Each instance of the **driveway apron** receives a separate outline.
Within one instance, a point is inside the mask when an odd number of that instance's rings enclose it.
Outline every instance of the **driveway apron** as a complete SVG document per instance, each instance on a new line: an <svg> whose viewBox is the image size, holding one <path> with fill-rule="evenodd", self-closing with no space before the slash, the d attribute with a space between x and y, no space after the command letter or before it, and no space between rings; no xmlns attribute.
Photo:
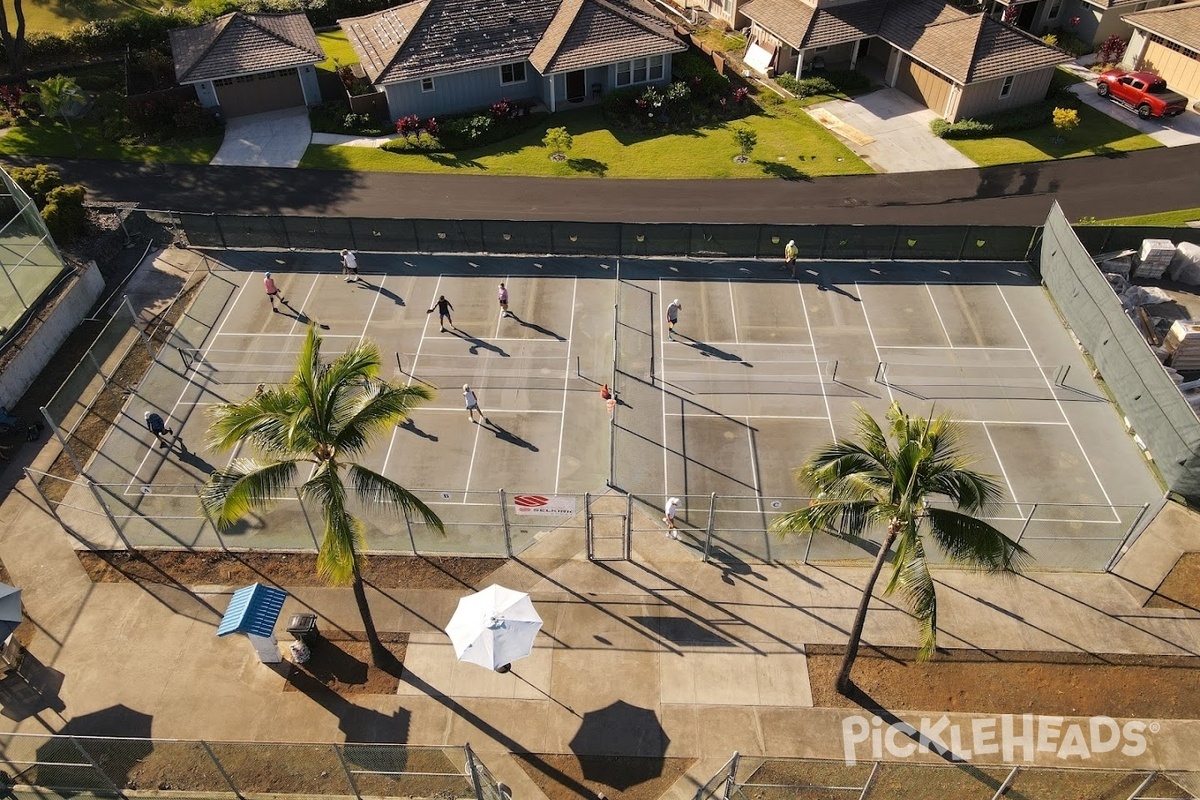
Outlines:
<svg viewBox="0 0 1200 800"><path fill-rule="evenodd" d="M879 172L889 173L974 168L974 163L931 132L929 122L939 117L936 113L896 89L886 88L848 101L836 100L812 106L805 110L818 122L845 141L849 148Z"/></svg>
<svg viewBox="0 0 1200 800"><path fill-rule="evenodd" d="M298 107L227 119L225 133L221 148L210 163L219 166L246 166L296 168L304 154L312 136L307 107Z"/></svg>

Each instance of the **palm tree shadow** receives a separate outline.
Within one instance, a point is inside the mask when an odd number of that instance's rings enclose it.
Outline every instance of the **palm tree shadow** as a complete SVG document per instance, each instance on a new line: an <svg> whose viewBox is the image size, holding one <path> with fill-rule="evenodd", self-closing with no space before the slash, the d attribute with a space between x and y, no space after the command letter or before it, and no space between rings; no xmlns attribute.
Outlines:
<svg viewBox="0 0 1200 800"><path fill-rule="evenodd" d="M940 742L923 734L916 728L885 707L852 681L850 689L844 696L867 711L879 717L884 723L944 760L954 764L994 790L999 788L1001 782L983 771L968 764L967 760Z"/></svg>
<svg viewBox="0 0 1200 800"><path fill-rule="evenodd" d="M473 336L457 328L452 328L453 334L471 343L469 351L472 355L478 355L480 350L485 350L493 352L502 357L510 357L510 355L500 347Z"/></svg>
<svg viewBox="0 0 1200 800"><path fill-rule="evenodd" d="M411 418L408 418L398 426L407 431L430 441L435 442L439 441L439 436L428 433L417 427Z"/></svg>
<svg viewBox="0 0 1200 800"><path fill-rule="evenodd" d="M507 430L499 424L488 419L483 425L492 431L497 438L510 444L516 445L527 449L533 452L539 452L539 448L534 444Z"/></svg>

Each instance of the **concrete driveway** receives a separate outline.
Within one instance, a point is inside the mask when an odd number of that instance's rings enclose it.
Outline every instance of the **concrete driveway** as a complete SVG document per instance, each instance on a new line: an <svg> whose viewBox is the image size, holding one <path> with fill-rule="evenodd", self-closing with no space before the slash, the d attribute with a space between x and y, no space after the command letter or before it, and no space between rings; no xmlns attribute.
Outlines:
<svg viewBox="0 0 1200 800"><path fill-rule="evenodd" d="M977 167L973 162L930 132L929 122L938 117L936 113L896 89L886 88L848 101L836 100L812 106L806 110L814 119L846 142L849 148L879 172L910 172L970 168Z"/></svg>
<svg viewBox="0 0 1200 800"><path fill-rule="evenodd" d="M1073 69L1075 73L1087 78L1089 82L1072 85L1069 90L1078 95L1085 104L1154 139L1168 148L1200 143L1200 114L1190 110L1175 118L1143 120L1135 113L1112 101L1101 97L1096 92L1096 82L1089 71L1080 72Z"/></svg>
<svg viewBox="0 0 1200 800"><path fill-rule="evenodd" d="M210 165L296 168L309 144L312 134L306 106L227 119L225 133L221 148L212 160Z"/></svg>

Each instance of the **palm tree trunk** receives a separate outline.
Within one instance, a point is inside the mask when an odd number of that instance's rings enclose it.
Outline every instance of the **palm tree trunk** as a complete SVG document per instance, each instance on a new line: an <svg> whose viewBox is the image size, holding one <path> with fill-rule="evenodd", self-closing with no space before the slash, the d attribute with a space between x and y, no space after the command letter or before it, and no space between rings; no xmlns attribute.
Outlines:
<svg viewBox="0 0 1200 800"><path fill-rule="evenodd" d="M850 693L852 682L850 677L852 668L857 656L868 610L874 587L880 575L888 553L898 533L898 527L893 524L888 527L888 532L875 560L870 576L862 596L851 631L843 661L836 679L836 691L844 696Z"/></svg>
<svg viewBox="0 0 1200 800"><path fill-rule="evenodd" d="M366 596L364 583L359 569L356 563L354 570L353 591L369 645L373 665L379 668L385 668L391 656L390 652L385 648L374 625L372 614Z"/></svg>

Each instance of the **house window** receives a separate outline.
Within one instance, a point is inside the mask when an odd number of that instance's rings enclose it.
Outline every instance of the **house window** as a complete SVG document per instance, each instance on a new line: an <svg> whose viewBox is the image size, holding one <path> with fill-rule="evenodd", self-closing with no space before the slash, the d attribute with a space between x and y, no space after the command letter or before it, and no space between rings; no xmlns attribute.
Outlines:
<svg viewBox="0 0 1200 800"><path fill-rule="evenodd" d="M1054 0L1051 5L1047 17L1048 20L1053 20L1057 19L1060 13L1062 4L1062 0Z"/></svg>
<svg viewBox="0 0 1200 800"><path fill-rule="evenodd" d="M517 83L524 83L526 80L526 67L525 62L513 62L515 63L501 65L500 70L502 86Z"/></svg>
<svg viewBox="0 0 1200 800"><path fill-rule="evenodd" d="M732 18L734 4L734 0L723 0L723 10L726 17Z"/></svg>
<svg viewBox="0 0 1200 800"><path fill-rule="evenodd" d="M630 61L616 63L616 78L615 82L617 86L627 86L662 80L665 73L665 58L661 55L646 58L634 59Z"/></svg>
<svg viewBox="0 0 1200 800"><path fill-rule="evenodd" d="M1004 79L1000 92L1000 98L1005 98L1010 94L1014 81L1014 76L1010 75Z"/></svg>
<svg viewBox="0 0 1200 800"><path fill-rule="evenodd" d="M433 92L435 88L434 83L434 79L430 76L425 78L421 79L421 92L426 93Z"/></svg>

